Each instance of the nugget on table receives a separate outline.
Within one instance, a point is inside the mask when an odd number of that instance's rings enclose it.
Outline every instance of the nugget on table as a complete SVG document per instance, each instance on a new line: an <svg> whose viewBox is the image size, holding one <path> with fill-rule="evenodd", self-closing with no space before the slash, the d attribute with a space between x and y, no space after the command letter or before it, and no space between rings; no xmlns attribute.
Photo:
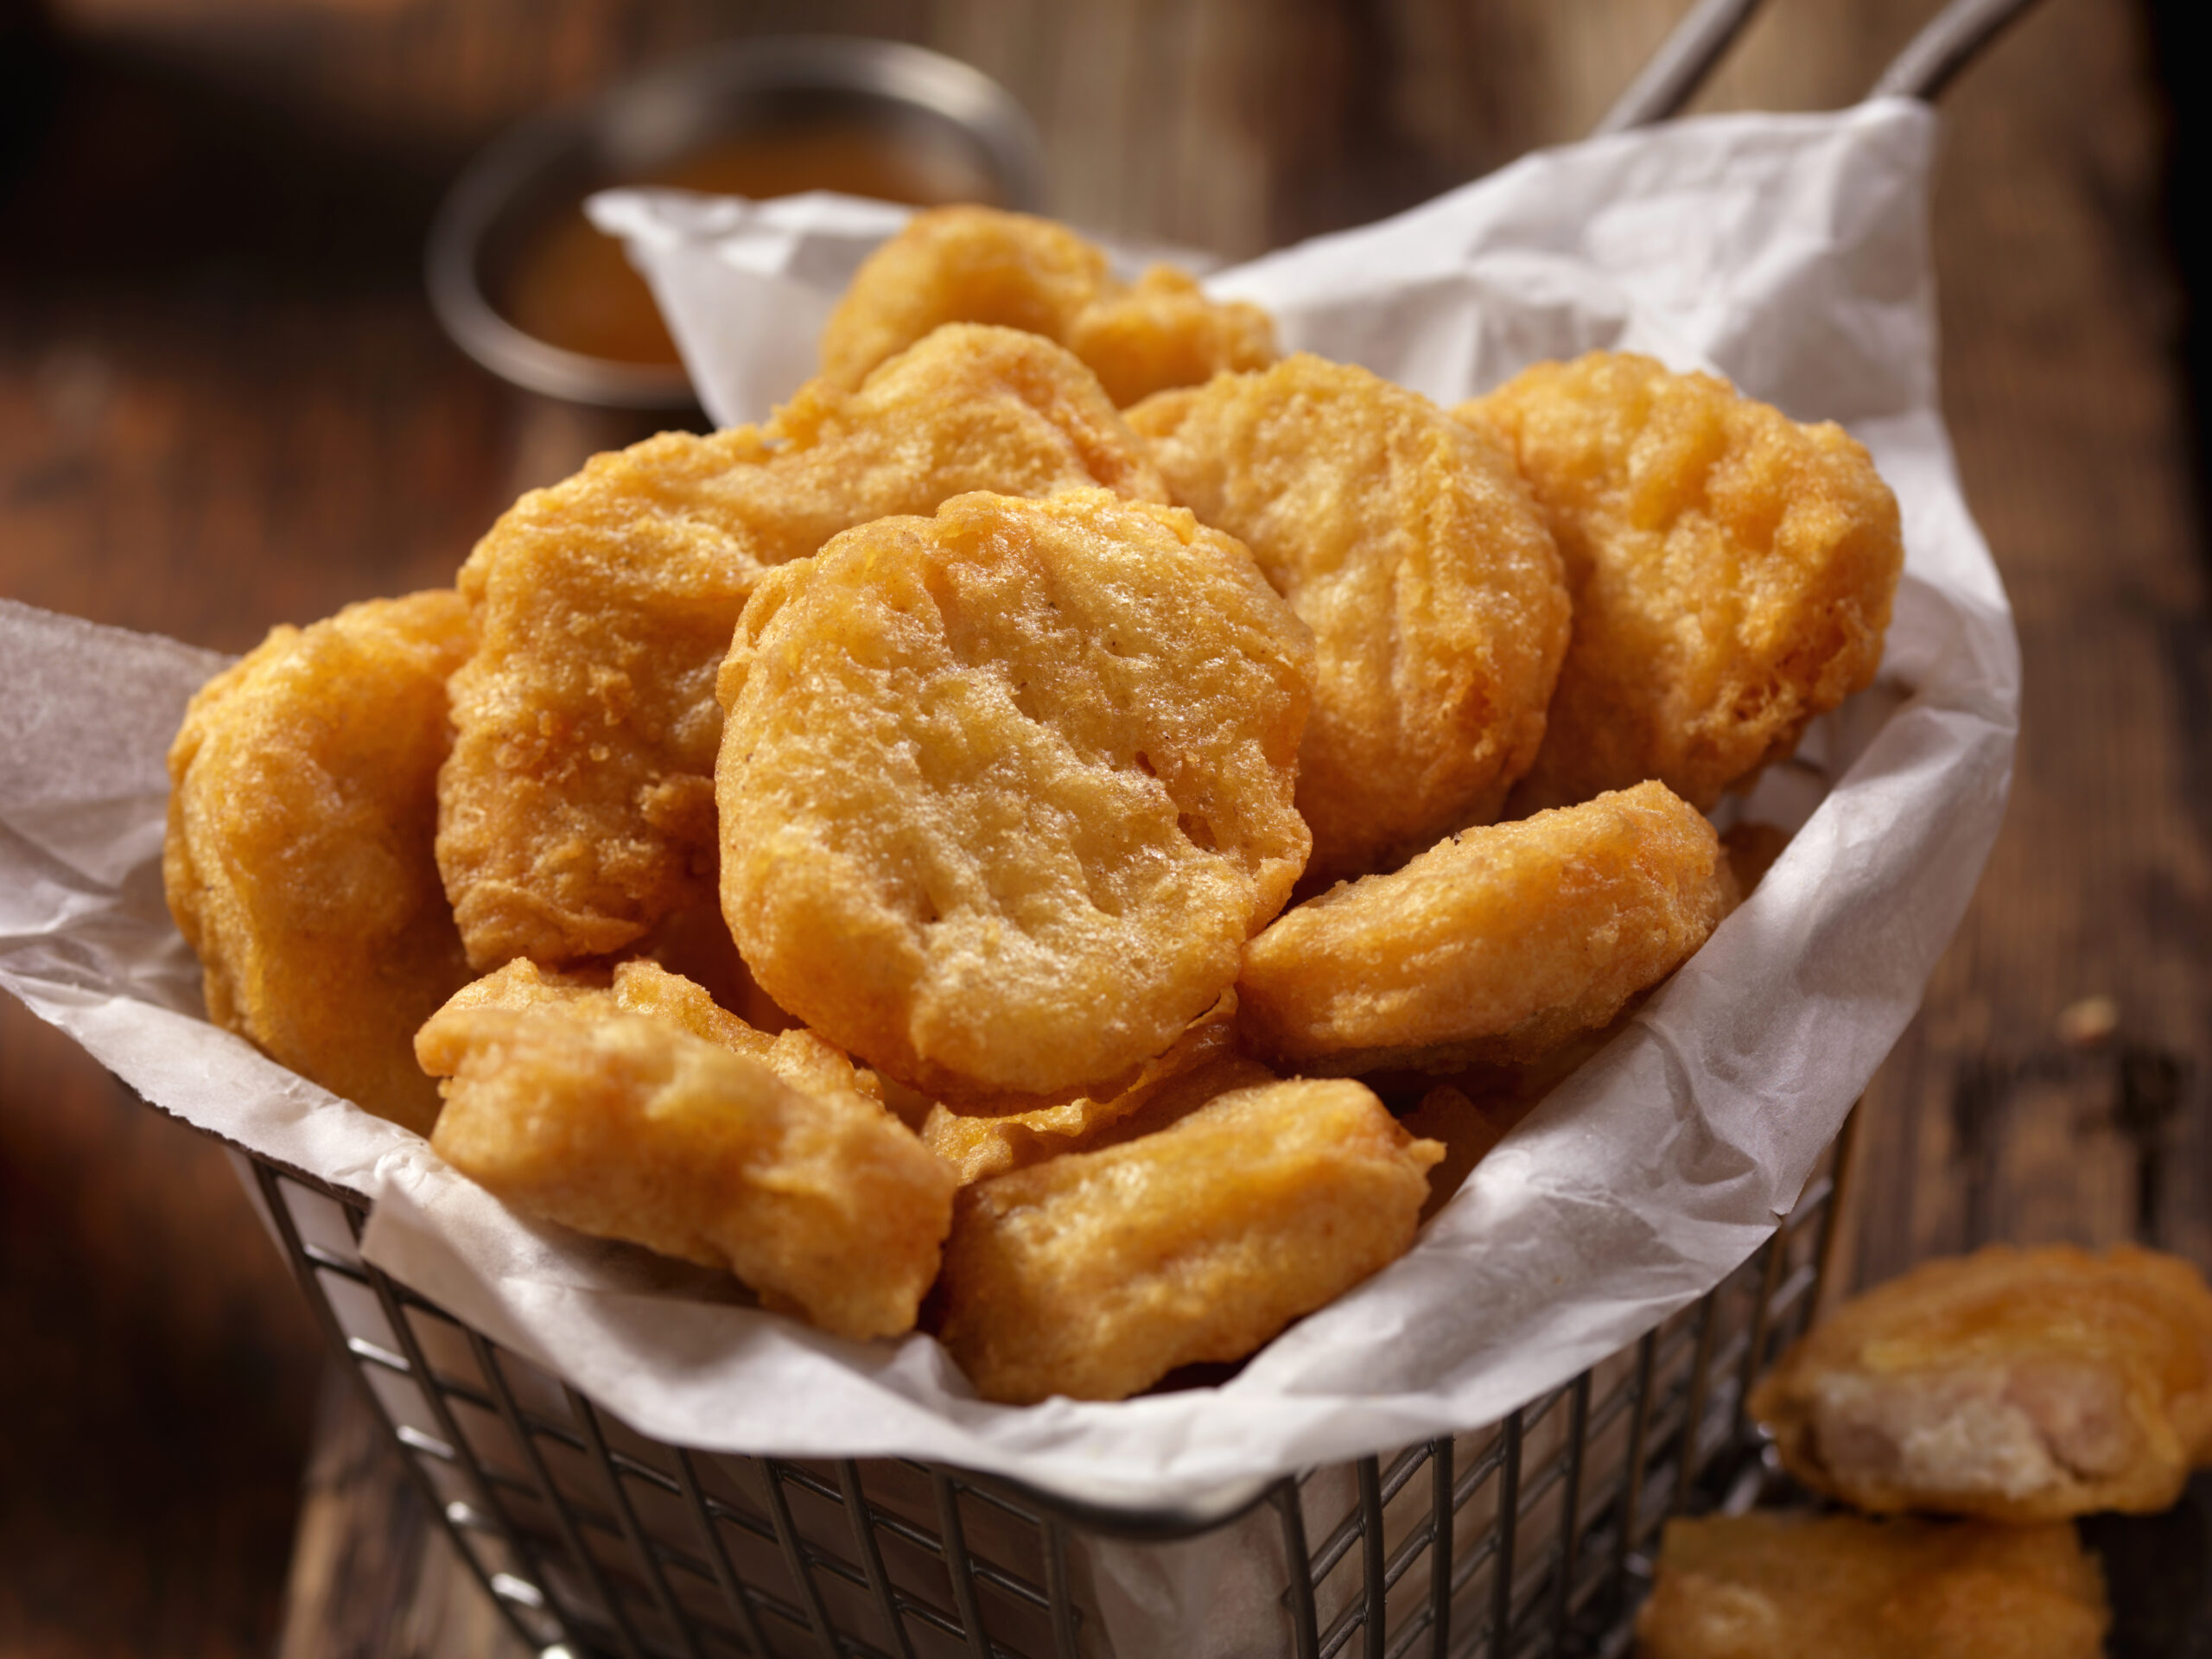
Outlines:
<svg viewBox="0 0 2212 1659"><path fill-rule="evenodd" d="M2191 1468L2212 1461L2212 1293L2197 1270L2179 1259L2124 1245L2098 1255L2066 1245L2024 1249L1993 1245L1970 1256L1931 1262L1847 1303L1791 1350L1751 1397L1751 1410L1776 1437L1785 1465L1807 1484L1871 1511L1930 1510L2029 1522L2102 1510L2157 1511L2175 1503Z"/></svg>
<svg viewBox="0 0 2212 1659"><path fill-rule="evenodd" d="M675 912L714 902L715 839L712 772L722 723L714 682L744 602L764 570L814 554L839 531L893 513L930 512L950 497L978 488L1029 496L1084 485L1164 502L1165 487L1089 371L1058 346L1028 333L965 326L944 329L882 366L855 391L813 383L766 425L701 435L671 432L593 461L569 480L523 496L479 543L458 578L481 632L479 648L451 681L456 742L441 778L437 858L473 963L485 970L521 955L553 966L626 948Z"/></svg>
<svg viewBox="0 0 2212 1659"><path fill-rule="evenodd" d="M1187 1363L1236 1360L1401 1255L1412 1244L1430 1168L1443 1148L1408 1135L1365 1087L1343 1079L1253 1083L1223 1093L1166 1128L1105 1149L1068 1154L964 1188L945 1255L942 1339L985 1399L1027 1404L1056 1395L1096 1400L1122 1399Z"/></svg>
<svg viewBox="0 0 2212 1659"><path fill-rule="evenodd" d="M423 1070L448 1079L433 1146L454 1166L517 1209L597 1236L618 1238L736 1274L772 1307L797 1313L822 1329L852 1338L892 1337L909 1330L938 1268L956 1178L887 1109L846 1057L807 1031L767 1036L714 1005L698 988L648 963L623 963L609 985L544 975L523 959L461 992L423 1027L416 1045Z"/></svg>
<svg viewBox="0 0 2212 1659"><path fill-rule="evenodd" d="M2101 1574L2068 1522L2026 1527L1796 1513L1756 1512L1667 1522L1652 1592L1636 1621L1639 1659L2099 1659L2108 1618Z"/></svg>
<svg viewBox="0 0 2212 1659"><path fill-rule="evenodd" d="M168 758L172 786L162 866L169 910L202 964L208 1016L299 1073L389 1120L427 1134L439 1109L436 1091L413 1061L412 1033L469 975L433 856L436 775L448 747L446 679L473 646L466 605L448 590L358 604L304 630L284 626L194 696Z"/></svg>

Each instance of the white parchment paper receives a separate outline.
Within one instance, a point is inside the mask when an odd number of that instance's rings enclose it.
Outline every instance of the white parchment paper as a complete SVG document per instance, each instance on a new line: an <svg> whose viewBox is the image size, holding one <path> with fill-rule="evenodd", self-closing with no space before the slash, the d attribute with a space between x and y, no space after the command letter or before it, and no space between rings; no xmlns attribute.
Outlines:
<svg viewBox="0 0 2212 1659"><path fill-rule="evenodd" d="M1160 1503L1489 1421L1612 1351L1714 1284L1765 1236L1909 1018L1974 885L2003 809L2018 704L2018 657L2000 583L1961 498L1938 412L1925 219L1933 117L1898 101L1827 116L1716 118L1539 155L1399 218L1282 251L1214 277L1213 289L1269 306L1288 345L1359 362L1449 404L1536 359L1610 345L1716 369L1798 416L1839 418L1868 445L1903 504L1909 560L1879 684L1817 727L1798 762L1772 771L1747 810L1798 830L1762 887L1621 1035L1490 1154L1406 1259L1280 1338L1226 1385L1118 1403L984 1404L930 1338L855 1344L746 1306L722 1281L519 1218L447 1169L424 1142L289 1074L200 1019L196 981L158 897L163 752L188 693L219 664L207 652L0 603L0 644L16 695L0 702L0 981L157 1104L238 1142L371 1196L370 1259L655 1435L698 1447L798 1455L913 1454L1007 1473L1090 1499ZM714 414L756 418L804 377L829 299L898 213L818 195L761 206L634 192L594 204L651 276Z"/></svg>

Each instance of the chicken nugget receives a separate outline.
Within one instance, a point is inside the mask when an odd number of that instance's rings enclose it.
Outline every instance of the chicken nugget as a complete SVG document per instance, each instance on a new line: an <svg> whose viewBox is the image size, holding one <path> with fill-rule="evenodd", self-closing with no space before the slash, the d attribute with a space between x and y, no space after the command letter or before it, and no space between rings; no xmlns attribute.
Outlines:
<svg viewBox="0 0 2212 1659"><path fill-rule="evenodd" d="M814 559L769 573L746 608L721 680L728 721L718 771L723 913L757 979L779 1004L880 1070L938 1099L1054 1092L1113 1081L1159 1052L1230 988L1243 941L1282 905L1306 859L1309 836L1292 803L1297 749L1309 695L1311 640L1241 546L1179 511L1075 490L1039 503L984 493L955 499L931 518L887 518L838 537Z"/></svg>
<svg viewBox="0 0 2212 1659"><path fill-rule="evenodd" d="M1805 1484L1871 1511L1939 1510L2018 1523L2101 1511L2156 1512L2176 1502L2191 1467L2212 1462L2212 1292L2194 1268L2177 1258L2122 1245L2098 1255L2063 1244L2024 1250L1994 1245L1967 1257L1931 1262L1847 1304L1793 1348L1751 1396L1751 1410L1776 1437L1785 1465Z"/></svg>
<svg viewBox="0 0 2212 1659"><path fill-rule="evenodd" d="M1133 285L1115 279L1102 250L1054 221L982 207L956 206L920 213L864 263L825 327L821 347L822 375L833 384L855 386L872 368L944 323L960 321L1001 325L1043 335L1068 346L1095 372L1116 404L1125 407L1157 391L1201 383L1218 371L1262 368L1275 359L1273 324L1264 310L1246 302L1210 302L1193 279L1167 266L1154 266Z"/></svg>
<svg viewBox="0 0 2212 1659"><path fill-rule="evenodd" d="M1220 1094L1166 1130L1103 1150L1068 1154L964 1188L945 1252L942 1340L984 1398L1020 1405L1057 1395L1109 1401L1134 1394L1181 1364L1243 1358L1289 1324L1378 1271L1410 1247L1438 1145L1408 1135L1370 1091L1354 1082L1268 1081Z"/></svg>
<svg viewBox="0 0 2212 1659"><path fill-rule="evenodd" d="M848 393L816 382L768 423L704 436L673 432L593 461L565 483L524 496L477 545L459 579L480 626L481 645L452 681L455 745L440 782L438 861L473 963L485 969L521 955L553 965L624 949L687 904L714 905L715 818L711 775L722 721L713 684L744 601L763 570L813 553L841 530L891 514L929 512L951 496L977 488L1035 496L1077 484L1164 501L1165 488L1087 370L1050 341L1007 330L964 327L940 330Z"/></svg>
<svg viewBox="0 0 2212 1659"><path fill-rule="evenodd" d="M1217 378L1199 390L1164 393L1128 412L1178 502L1248 544L1272 583L1316 634L1317 694L1301 755L1297 803L1313 831L1315 874L1349 877L1393 865L1453 830L1496 818L1510 786L1535 760L1569 632L1569 603L1559 554L1508 452L1496 440L1364 370L1299 354L1261 373Z"/></svg>
<svg viewBox="0 0 2212 1659"><path fill-rule="evenodd" d="M954 1167L963 1185L1038 1162L1066 1152L1088 1149L1107 1130L1218 1062L1235 1058L1235 995L1230 991L1160 1055L1145 1065L1127 1087L990 1115L957 1111L938 1103L931 1108L919 1129L925 1144Z"/></svg>
<svg viewBox="0 0 2212 1659"><path fill-rule="evenodd" d="M909 1331L938 1267L956 1178L868 1090L847 1058L808 1031L767 1036L714 1005L701 988L648 963L624 963L606 988L576 978L549 978L524 960L466 988L423 1026L416 1046L423 1070L448 1079L433 1146L453 1166L516 1208L592 1235L632 1241L666 1255L733 1272L773 1308L796 1313L825 1331L861 1339Z"/></svg>
<svg viewBox="0 0 2212 1659"><path fill-rule="evenodd" d="M304 630L284 626L194 696L168 758L171 785L162 869L170 912L202 963L208 1016L296 1071L391 1121L426 1134L439 1110L436 1091L412 1062L414 1029L469 976L432 854L437 772L448 747L446 679L471 648L467 608L455 593L433 592L354 605Z"/></svg>
<svg viewBox="0 0 2212 1659"><path fill-rule="evenodd" d="M1610 1020L1631 995L1670 973L1699 948L1735 903L1733 880L1710 823L1656 782L1520 821L1463 831L1392 872L1341 885L1287 912L1249 944L1238 985L1240 1032L1258 1054L1336 1076L1398 1066L1442 1073L1471 1065L1525 1065Z"/></svg>
<svg viewBox="0 0 2212 1659"><path fill-rule="evenodd" d="M2109 1621L2102 1575L2069 1523L2028 1527L1754 1511L1667 1522L1651 1594L1635 1623L1640 1659L2096 1659Z"/></svg>
<svg viewBox="0 0 2212 1659"><path fill-rule="evenodd" d="M1506 436L1559 543L1574 603L1573 632L1537 759L1511 800L1515 813L1578 801L1656 777L1700 809L1796 747L1808 722L1872 681L1904 559L1897 506L1863 448L1834 423L1801 424L1706 374L1674 374L1647 357L1596 352L1568 364L1542 363L1454 413Z"/></svg>

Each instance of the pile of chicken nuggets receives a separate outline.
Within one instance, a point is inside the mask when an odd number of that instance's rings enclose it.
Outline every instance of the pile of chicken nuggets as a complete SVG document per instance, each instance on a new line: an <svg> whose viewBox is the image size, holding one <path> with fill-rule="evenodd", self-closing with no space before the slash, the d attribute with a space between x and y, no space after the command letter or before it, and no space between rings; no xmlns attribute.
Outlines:
<svg viewBox="0 0 2212 1659"><path fill-rule="evenodd" d="M853 1339L932 1330L988 1400L1120 1399L1192 1363L1236 1361L1408 1249L1449 1143L1496 1132L1497 1104L1558 1075L1713 931L1743 885L1704 812L1874 675L1903 559L1897 505L1853 440L1633 355L1548 365L1452 411L1352 365L1276 353L1270 319L1163 270L1123 283L1095 246L1046 220L961 207L923 213L864 265L824 333L822 373L761 427L654 437L520 499L476 545L451 591L363 604L268 641L197 696L175 744L165 869L172 912L205 966L209 1014L297 1071L405 1126L518 1211L734 1272L769 1306Z"/></svg>

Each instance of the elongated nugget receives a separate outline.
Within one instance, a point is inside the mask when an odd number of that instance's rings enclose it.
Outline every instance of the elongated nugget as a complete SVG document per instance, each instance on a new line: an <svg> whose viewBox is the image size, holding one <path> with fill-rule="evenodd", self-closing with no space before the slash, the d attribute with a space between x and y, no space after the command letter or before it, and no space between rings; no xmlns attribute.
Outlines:
<svg viewBox="0 0 2212 1659"><path fill-rule="evenodd" d="M413 1031L468 975L432 854L437 771L448 747L446 680L472 645L467 608L456 594L434 592L353 606L304 631L284 626L194 696L168 759L172 785L162 868L170 911L202 963L208 1016L299 1073L385 1118L426 1134L439 1110L435 1090L413 1064Z"/></svg>
<svg viewBox="0 0 2212 1659"><path fill-rule="evenodd" d="M1256 1052L1307 1070L1347 1075L1394 1065L1442 1072L1472 1064L1513 1065L1535 1060L1580 1032L1604 1026L1632 995L1670 973L1701 944L1736 901L1732 878L1710 823L1656 782L1516 822L1464 831L1394 871L1338 887L1285 914L1249 944L1238 987L1240 1029Z"/></svg>
<svg viewBox="0 0 2212 1659"><path fill-rule="evenodd" d="M2212 1293L2195 1268L2177 1259L2122 1245L2096 1255L2067 1245L2024 1250L1993 1246L1967 1258L1931 1262L1848 1303L1789 1351L1752 1396L1751 1409L1775 1435L1786 1466L1806 1484L1872 1511L1936 1510L2030 1522L2105 1510L2154 1512L2175 1502L2191 1467L2212 1462Z"/></svg>
<svg viewBox="0 0 2212 1659"><path fill-rule="evenodd" d="M863 264L825 328L822 342L822 375L833 385L855 385L874 366L944 324L958 321L999 325L1039 334L1065 345L1092 369L1116 405L1126 406L1161 389L1200 384L1218 371L1261 368L1274 359L1273 324L1263 310L1245 302L1209 302L1193 279L1166 266L1154 266L1133 285L1115 279L1102 250L1052 220L975 206L955 206L919 213Z"/></svg>
<svg viewBox="0 0 2212 1659"><path fill-rule="evenodd" d="M1656 778L1703 810L1731 785L1794 750L1808 722L1873 679L1904 560L1897 505L1862 447L1833 423L1800 424L1707 375L1671 373L1649 358L1596 352L1568 364L1541 364L1454 413L1505 435L1556 538L1574 601L1573 633L1536 761L1512 798L1511 811L1565 804Z"/></svg>
<svg viewBox="0 0 2212 1659"><path fill-rule="evenodd" d="M1351 877L1394 865L1450 831L1496 818L1510 787L1535 758L1569 632L1569 602L1558 551L1507 449L1486 434L1364 370L1300 354L1256 374L1218 377L1198 390L1165 393L1128 411L1178 502L1248 544L1269 581L1315 632L1318 686L1301 755L1297 801L1314 835L1313 871Z"/></svg>
<svg viewBox="0 0 2212 1659"><path fill-rule="evenodd" d="M1379 1270L1410 1247L1438 1145L1410 1137L1366 1088L1344 1081L1269 1082L1224 1093L1166 1130L1097 1152L1071 1154L966 1188L945 1255L944 1342L985 1399L1027 1404L1057 1394L1087 1399L1122 1399L1183 1363L1243 1358L1288 1324Z"/></svg>
<svg viewBox="0 0 2212 1659"><path fill-rule="evenodd" d="M925 512L970 489L1039 496L1068 486L1103 486L1140 499L1165 500L1164 487L1086 368L1050 341L1007 330L964 327L939 331L847 393L816 382L767 425L701 436L673 432L594 461L565 483L524 496L479 543L459 577L480 626L482 645L451 682L457 738L440 782L439 863L473 963L486 969L520 955L552 965L622 949L687 904L713 904L715 833L711 774L722 721L713 684L744 601L764 570L814 553L837 531L888 514Z"/></svg>
<svg viewBox="0 0 2212 1659"><path fill-rule="evenodd" d="M713 1006L697 988L646 963L624 964L610 989L544 978L522 961L461 992L423 1027L416 1046L423 1069L448 1079L433 1147L457 1169L518 1209L598 1236L629 1240L671 1255L728 1270L760 1292L764 1301L843 1337L889 1337L908 1331L935 1274L950 1217L954 1173L861 1086L848 1059L810 1033L792 1031L771 1039Z"/></svg>
<svg viewBox="0 0 2212 1659"><path fill-rule="evenodd" d="M746 609L721 681L728 720L719 767L724 915L757 979L778 1003L870 1064L936 1098L1041 1094L1110 1084L1159 1053L1230 987L1243 941L1282 905L1309 847L1291 797L1312 669L1309 637L1239 545L1178 510L1128 503L1102 491L1070 491L1041 503L981 493L950 501L933 518L887 518L841 536L814 559L769 574Z"/></svg>
<svg viewBox="0 0 2212 1659"><path fill-rule="evenodd" d="M1636 1621L1641 1659L2099 1659L2108 1618L2101 1574L2068 1524L2016 1527L1787 1513L1757 1512L1667 1522L1652 1593Z"/></svg>

